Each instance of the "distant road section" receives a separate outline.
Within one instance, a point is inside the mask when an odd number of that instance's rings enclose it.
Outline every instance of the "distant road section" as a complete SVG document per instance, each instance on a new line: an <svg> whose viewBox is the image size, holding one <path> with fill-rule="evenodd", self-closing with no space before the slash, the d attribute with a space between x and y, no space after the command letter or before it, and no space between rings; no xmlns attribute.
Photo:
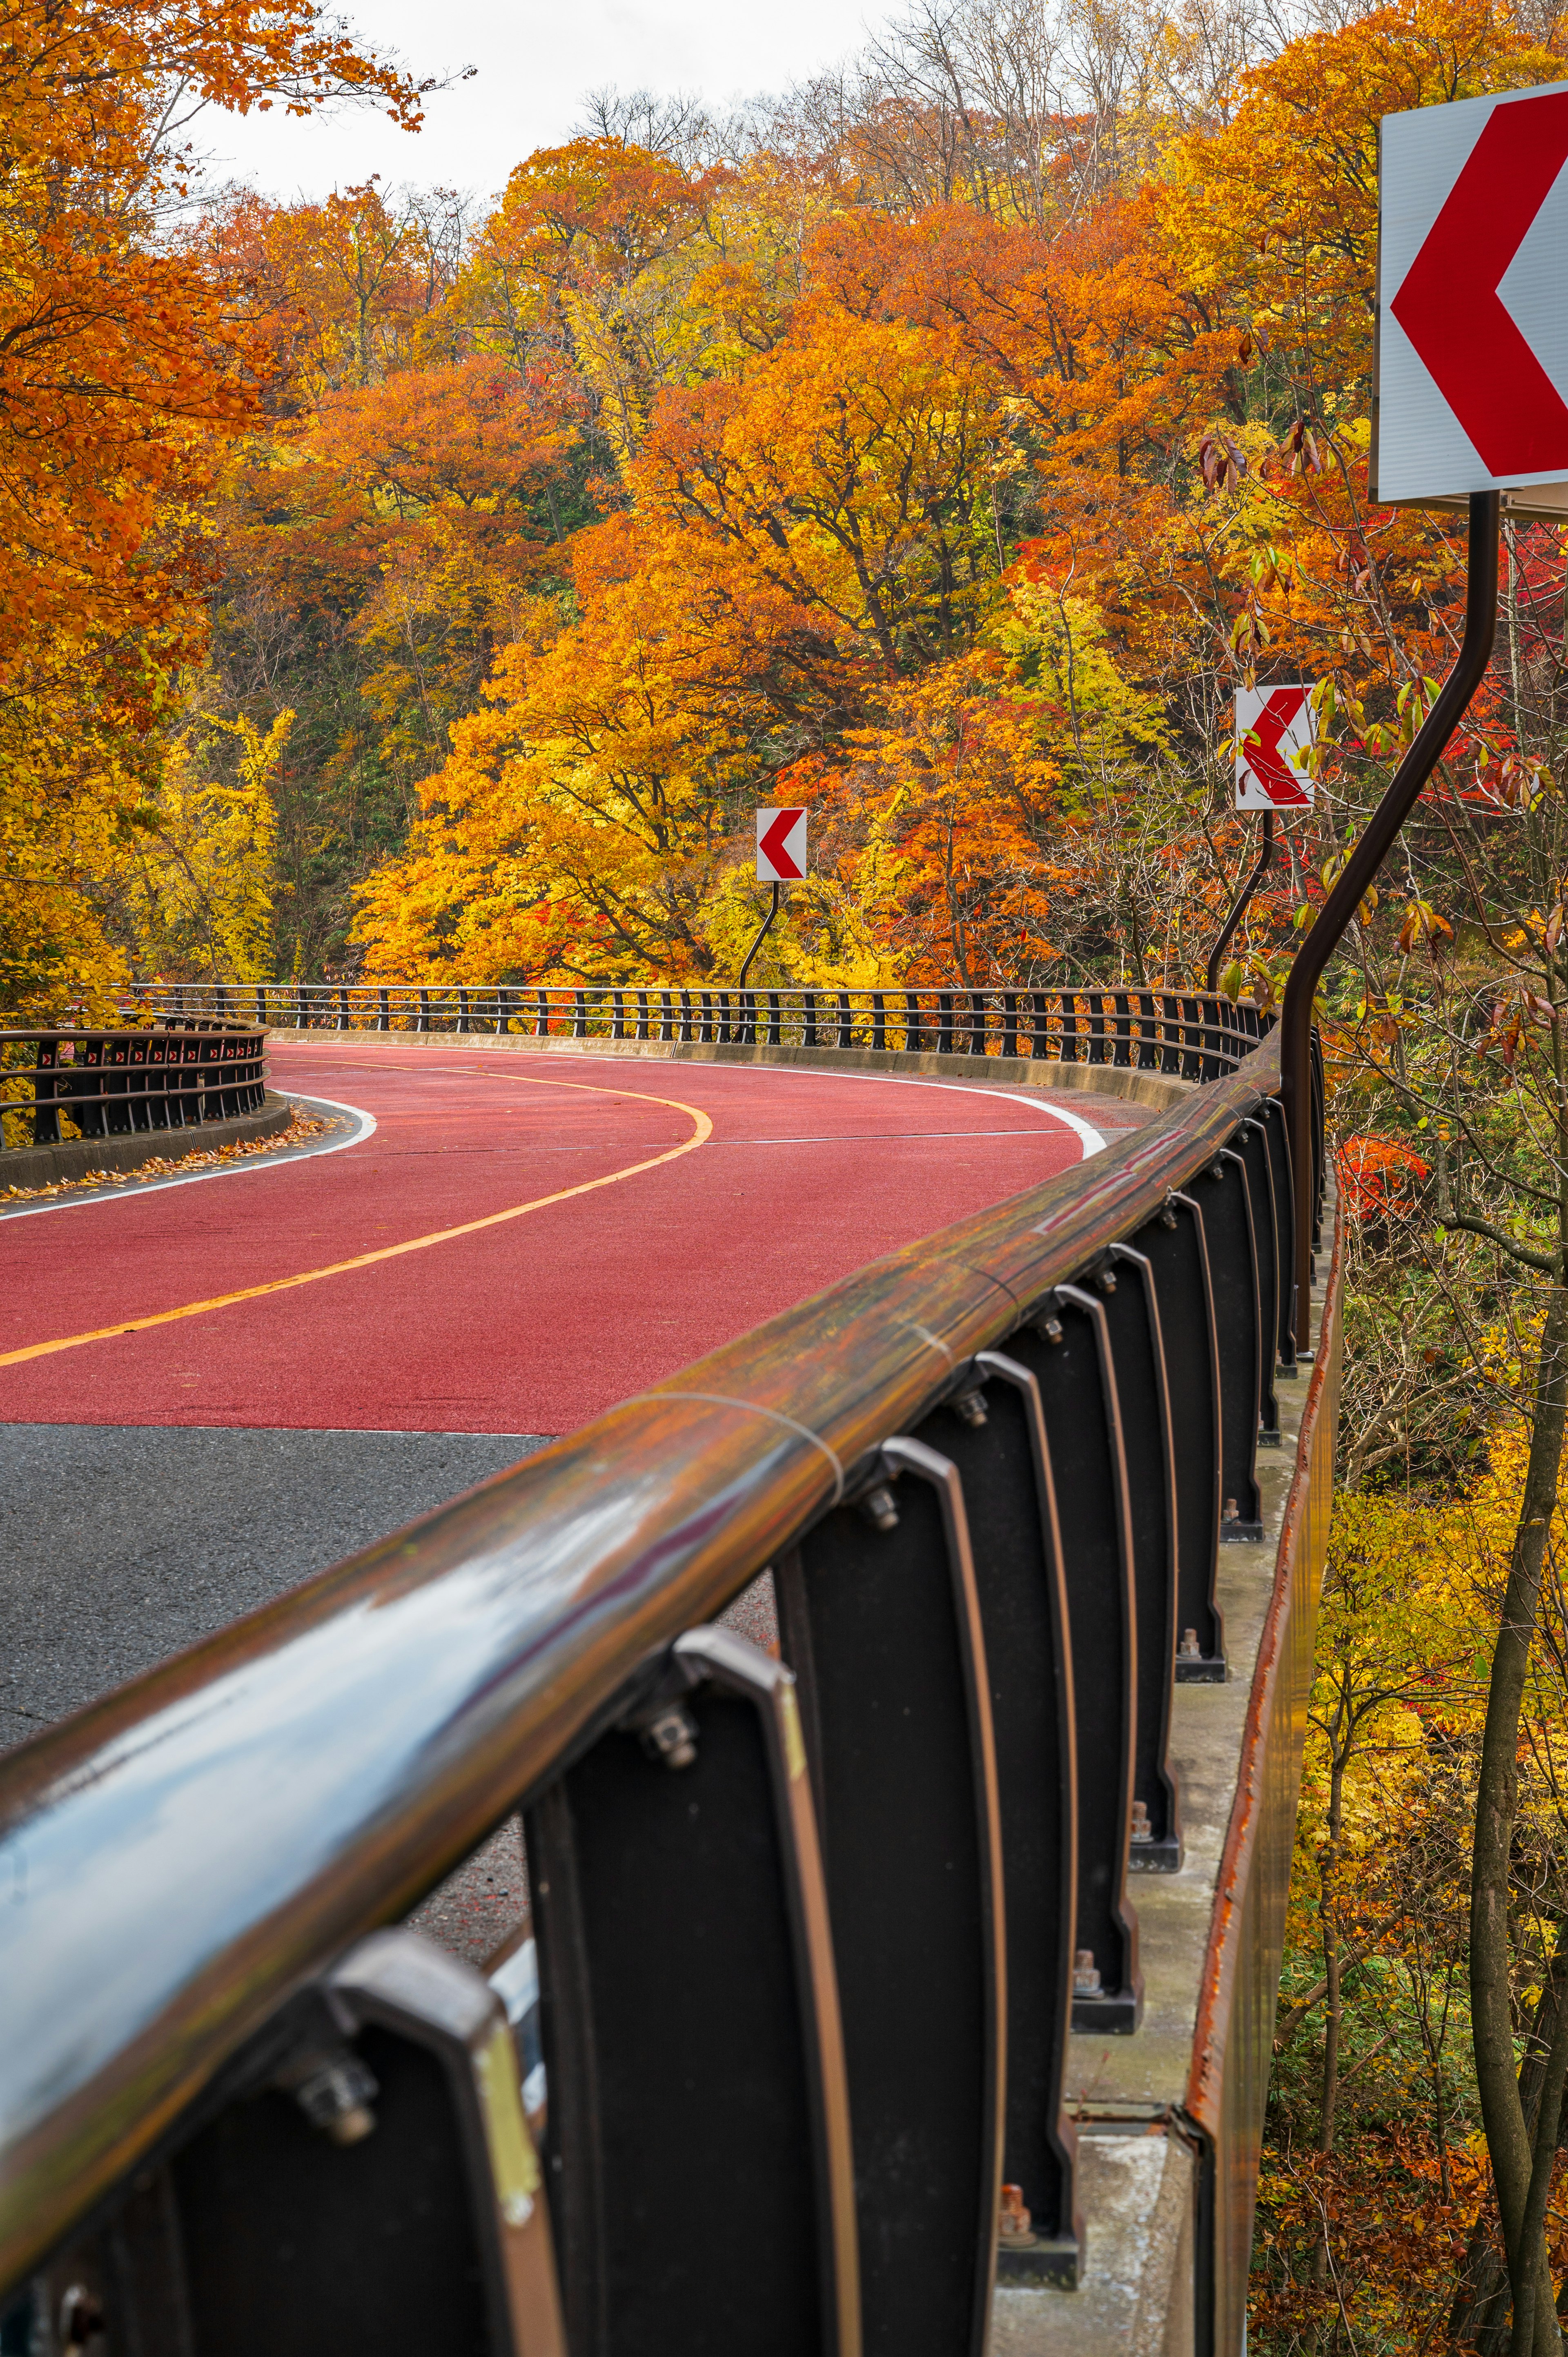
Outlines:
<svg viewBox="0 0 1568 2357"><path fill-rule="evenodd" d="M0 1223L0 1423L553 1435L567 1431L869 1260L1075 1164L1103 1139L1150 1116L1114 1099L801 1070L400 1047L360 1039L274 1048L273 1086L370 1113L375 1130L343 1151L227 1173L210 1183L99 1197Z"/></svg>

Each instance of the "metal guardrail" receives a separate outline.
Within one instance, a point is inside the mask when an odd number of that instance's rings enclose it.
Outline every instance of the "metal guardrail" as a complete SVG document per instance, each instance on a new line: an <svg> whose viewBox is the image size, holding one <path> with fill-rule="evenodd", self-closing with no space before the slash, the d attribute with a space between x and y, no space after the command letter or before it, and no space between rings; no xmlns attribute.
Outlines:
<svg viewBox="0 0 1568 2357"><path fill-rule="evenodd" d="M242 1026L195 1016L167 1018L155 1028L0 1029L0 1146L46 1146L61 1142L61 1119L69 1119L82 1138L94 1139L189 1126L262 1110L265 1095L264 1034Z"/></svg>
<svg viewBox="0 0 1568 2357"><path fill-rule="evenodd" d="M168 1016L253 1014L256 1023L299 1028L524 1033L536 1038L606 1039L670 1044L760 1045L1032 1057L1143 1068L1196 1080L1215 1080L1250 1051L1272 1021L1249 1002L1234 1003L1220 993L1130 988L1047 990L778 990L591 984L575 986L291 984L143 985L134 1006Z"/></svg>
<svg viewBox="0 0 1568 2357"><path fill-rule="evenodd" d="M1174 1682L1224 1674L1216 1551L1262 1537L1256 1450L1277 1435L1276 1369L1294 1363L1291 1175L1272 1041L1182 1106L1071 1171L871 1266L33 1739L0 1764L0 1889L6 2034L0 2043L0 2283L14 2298L5 2347L79 2345L207 2357L338 2350L561 2357L886 2352L981 2357L994 2283L1071 2280L1078 2251L1074 2135L1060 2099L1069 2024L1135 2037L1142 2006L1133 1889L1180 1861L1179 1795L1165 1754ZM481 1975L391 1925L519 1807L532 1882L529 1933ZM1240 2129L1195 2261L1214 2317L1214 2269L1233 2266L1257 2161ZM708 1624L764 1568L779 1600L780 1661Z"/></svg>

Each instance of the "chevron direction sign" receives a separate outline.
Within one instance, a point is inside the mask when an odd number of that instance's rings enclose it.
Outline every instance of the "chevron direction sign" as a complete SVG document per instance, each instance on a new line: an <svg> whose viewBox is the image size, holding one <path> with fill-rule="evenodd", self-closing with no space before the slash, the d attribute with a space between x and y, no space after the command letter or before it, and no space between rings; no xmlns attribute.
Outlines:
<svg viewBox="0 0 1568 2357"><path fill-rule="evenodd" d="M1236 691L1236 808L1242 811L1296 810L1311 807L1314 785L1306 762L1314 739L1310 686L1301 683Z"/></svg>
<svg viewBox="0 0 1568 2357"><path fill-rule="evenodd" d="M804 807L759 808L757 812L757 850L756 873L758 879L774 883L801 880L807 870L807 813Z"/></svg>
<svg viewBox="0 0 1568 2357"><path fill-rule="evenodd" d="M1370 496L1383 504L1434 502L1490 490L1515 490L1514 511L1568 511L1568 82L1383 117L1380 133L1378 320Z"/></svg>

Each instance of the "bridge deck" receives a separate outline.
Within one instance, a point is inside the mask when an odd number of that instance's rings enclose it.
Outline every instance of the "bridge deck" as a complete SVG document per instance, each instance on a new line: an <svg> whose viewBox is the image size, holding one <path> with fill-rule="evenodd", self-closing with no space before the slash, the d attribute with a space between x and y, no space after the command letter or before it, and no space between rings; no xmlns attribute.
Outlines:
<svg viewBox="0 0 1568 2357"><path fill-rule="evenodd" d="M1144 1107L1108 1097L1054 1102L1039 1091L770 1068L609 1063L602 1058L405 1049L360 1039L273 1048L273 1086L369 1113L375 1130L340 1154L250 1169L184 1189L118 1189L112 1202L64 1201L6 1226L7 1286L0 1308L0 1421L560 1434L886 1252L1075 1164L1095 1141L1151 1117ZM35 1345L100 1333L113 1321L139 1328L33 1357ZM187 1317L169 1313L274 1286Z"/></svg>

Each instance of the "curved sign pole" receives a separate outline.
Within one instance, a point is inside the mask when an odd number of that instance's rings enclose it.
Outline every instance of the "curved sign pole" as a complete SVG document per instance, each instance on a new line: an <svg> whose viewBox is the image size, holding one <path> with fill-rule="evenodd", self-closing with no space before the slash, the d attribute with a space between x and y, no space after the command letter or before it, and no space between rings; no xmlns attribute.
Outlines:
<svg viewBox="0 0 1568 2357"><path fill-rule="evenodd" d="M1310 1049L1314 996L1324 970L1434 768L1487 668L1494 644L1498 602L1500 493L1494 490L1469 496L1468 561L1465 631L1457 659L1427 717L1300 947L1284 992L1281 1025L1282 1090L1290 1142L1295 1203L1295 1290L1293 1320L1299 1356L1306 1353L1311 1283L1313 1216L1313 1150L1310 1125Z"/></svg>
<svg viewBox="0 0 1568 2357"><path fill-rule="evenodd" d="M1274 813L1272 808L1263 813L1260 854L1256 863L1242 883L1210 951L1206 975L1206 989L1210 995L1219 993L1221 962L1253 894L1271 865L1274 845Z"/></svg>

